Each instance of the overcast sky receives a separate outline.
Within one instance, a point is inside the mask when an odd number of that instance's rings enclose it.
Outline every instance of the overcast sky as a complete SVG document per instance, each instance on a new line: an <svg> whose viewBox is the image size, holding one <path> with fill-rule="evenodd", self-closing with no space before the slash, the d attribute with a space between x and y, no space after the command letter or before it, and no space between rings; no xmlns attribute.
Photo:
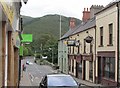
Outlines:
<svg viewBox="0 0 120 88"><path fill-rule="evenodd" d="M101 5L105 6L111 2L112 1L116 1L114 0L28 0L27 4L22 4L21 13L21 15L24 15L34 17L41 17L45 15L52 14L59 14L69 17L74 17L80 19L82 19L82 13L84 9L85 8L89 8L93 5Z"/></svg>

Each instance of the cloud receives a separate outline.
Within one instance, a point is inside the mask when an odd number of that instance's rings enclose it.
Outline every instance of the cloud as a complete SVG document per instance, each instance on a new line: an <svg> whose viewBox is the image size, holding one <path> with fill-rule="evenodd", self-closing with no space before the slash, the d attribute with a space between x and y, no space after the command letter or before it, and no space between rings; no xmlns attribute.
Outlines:
<svg viewBox="0 0 120 88"><path fill-rule="evenodd" d="M81 19L82 17L82 12L84 9L85 8L89 8L93 5L105 5L110 4L108 3L112 0L104 0L100 1L96 0L90 0L92 1L88 0L28 0L28 2L25 6L24 3L21 10L21 14L24 15L35 17L39 17L49 14L61 14L65 16L69 16L68 17L70 16L75 17Z"/></svg>

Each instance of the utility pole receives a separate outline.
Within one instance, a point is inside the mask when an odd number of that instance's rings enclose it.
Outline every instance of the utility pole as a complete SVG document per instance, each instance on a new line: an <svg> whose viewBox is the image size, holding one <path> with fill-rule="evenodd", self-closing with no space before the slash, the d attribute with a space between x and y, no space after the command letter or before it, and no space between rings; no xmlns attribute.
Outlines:
<svg viewBox="0 0 120 88"><path fill-rule="evenodd" d="M60 17L60 32L59 37L61 40L61 14Z"/></svg>
<svg viewBox="0 0 120 88"><path fill-rule="evenodd" d="M54 59L53 52L53 48L49 48L50 51L51 49L52 54L51 58L52 56L52 64L55 64L53 63Z"/></svg>

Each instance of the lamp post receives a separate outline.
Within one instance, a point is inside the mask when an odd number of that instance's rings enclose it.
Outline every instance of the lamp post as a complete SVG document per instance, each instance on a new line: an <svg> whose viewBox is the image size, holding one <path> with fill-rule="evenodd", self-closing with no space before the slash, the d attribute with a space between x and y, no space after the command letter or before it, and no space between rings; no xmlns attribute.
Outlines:
<svg viewBox="0 0 120 88"><path fill-rule="evenodd" d="M48 49L52 51L52 64L54 64L53 61L53 49L51 48Z"/></svg>

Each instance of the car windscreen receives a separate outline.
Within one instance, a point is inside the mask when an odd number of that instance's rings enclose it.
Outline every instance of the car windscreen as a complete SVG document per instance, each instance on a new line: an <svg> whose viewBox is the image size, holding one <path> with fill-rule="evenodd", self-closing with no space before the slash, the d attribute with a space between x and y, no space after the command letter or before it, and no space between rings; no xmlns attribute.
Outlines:
<svg viewBox="0 0 120 88"><path fill-rule="evenodd" d="M77 86L77 84L75 80L70 76L49 76L47 81L47 85L50 86Z"/></svg>

